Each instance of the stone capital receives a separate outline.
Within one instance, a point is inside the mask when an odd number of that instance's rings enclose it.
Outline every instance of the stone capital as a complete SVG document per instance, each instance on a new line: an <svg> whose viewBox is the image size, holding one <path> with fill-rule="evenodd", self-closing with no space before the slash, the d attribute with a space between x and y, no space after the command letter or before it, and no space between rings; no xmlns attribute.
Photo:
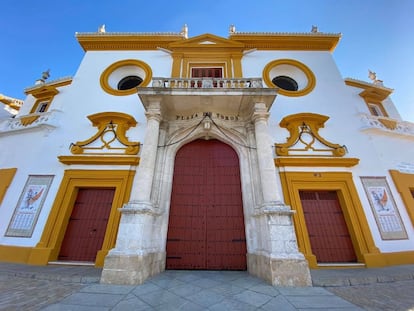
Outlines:
<svg viewBox="0 0 414 311"><path fill-rule="evenodd" d="M255 123L259 121L267 121L268 118L270 114L269 113L265 104L258 102L260 103L255 103L254 106L252 115L252 119Z"/></svg>

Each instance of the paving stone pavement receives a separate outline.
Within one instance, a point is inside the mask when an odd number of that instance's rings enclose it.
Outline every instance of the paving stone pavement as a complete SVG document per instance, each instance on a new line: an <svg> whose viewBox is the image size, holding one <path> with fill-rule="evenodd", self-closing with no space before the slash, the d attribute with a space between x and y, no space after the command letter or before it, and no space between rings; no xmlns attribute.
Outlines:
<svg viewBox="0 0 414 311"><path fill-rule="evenodd" d="M414 276L410 279L398 281L398 275L403 269L407 275L414 275L414 265L399 268L392 272L379 270L383 275L377 275L375 283L363 284L374 279L366 277L373 271L358 272L359 279L349 272L334 271L329 274L323 272L315 276L312 270L313 279L326 282L330 277L334 286L324 287L283 288L270 286L260 279L254 277L243 271L182 271L172 270L166 271L148 280L140 286L129 286L98 284L101 270L90 267L37 267L0 263L0 310L45 310L49 311L84 310L195 310L319 310L414 310ZM351 287L348 276L357 284ZM343 278L335 283L335 275ZM387 279L382 277L388 274Z"/></svg>

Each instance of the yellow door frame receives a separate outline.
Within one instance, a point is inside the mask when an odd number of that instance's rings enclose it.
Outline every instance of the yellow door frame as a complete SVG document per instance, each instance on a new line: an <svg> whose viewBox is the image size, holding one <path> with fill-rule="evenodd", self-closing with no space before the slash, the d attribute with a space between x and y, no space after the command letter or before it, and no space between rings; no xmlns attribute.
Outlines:
<svg viewBox="0 0 414 311"><path fill-rule="evenodd" d="M120 213L117 209L122 207L129 199L135 171L125 170L66 170L47 221L41 238L39 242L31 251L28 260L28 264L41 265L46 265L49 261L53 261L57 260L60 249L79 188L115 188L115 192L110 214L104 239L102 249L98 251L95 263L95 267L102 267L107 254L115 245L120 219Z"/></svg>
<svg viewBox="0 0 414 311"><path fill-rule="evenodd" d="M299 249L305 256L309 263L310 268L318 268L316 257L312 252L309 238L299 194L299 190L331 190L337 192L339 201L347 224L357 257L358 262L365 264L368 267L378 267L386 265L377 247L376 247L357 192L352 179L352 174L348 172L280 172L285 202L296 212L293 216Z"/></svg>

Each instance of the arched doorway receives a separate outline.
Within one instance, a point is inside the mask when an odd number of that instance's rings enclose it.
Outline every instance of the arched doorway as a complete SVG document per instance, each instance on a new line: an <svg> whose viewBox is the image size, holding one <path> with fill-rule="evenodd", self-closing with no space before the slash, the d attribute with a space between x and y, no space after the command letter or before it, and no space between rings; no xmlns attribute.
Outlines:
<svg viewBox="0 0 414 311"><path fill-rule="evenodd" d="M240 177L239 160L237 154L230 146L217 140L196 140L184 146L177 152L175 161L167 241L167 252L166 269L173 269L242 270L246 270L246 245Z"/></svg>

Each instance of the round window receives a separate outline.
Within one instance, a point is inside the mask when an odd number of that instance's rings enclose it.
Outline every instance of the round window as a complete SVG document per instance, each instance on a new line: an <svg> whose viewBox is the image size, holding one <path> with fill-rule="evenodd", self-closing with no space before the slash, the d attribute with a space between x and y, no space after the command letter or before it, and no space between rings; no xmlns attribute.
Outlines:
<svg viewBox="0 0 414 311"><path fill-rule="evenodd" d="M290 59L278 59L267 64L263 70L263 80L269 88L275 87L279 88L278 93L282 95L294 97L303 96L311 92L314 88L316 84L316 78L312 71L304 64L296 60Z"/></svg>
<svg viewBox="0 0 414 311"><path fill-rule="evenodd" d="M132 89L140 85L142 82L143 81L141 77L137 76L127 76L120 80L117 87L119 91Z"/></svg>
<svg viewBox="0 0 414 311"><path fill-rule="evenodd" d="M291 91L297 91L298 89L298 84L293 78L286 76L278 76L272 79L272 83L276 86L284 90Z"/></svg>
<svg viewBox="0 0 414 311"><path fill-rule="evenodd" d="M105 69L100 78L100 83L103 90L110 94L119 96L130 95L137 92L136 87L139 86L144 87L148 85L152 78L152 72L150 66L141 61L133 59L128 59L126 60L122 60L114 63Z"/></svg>

